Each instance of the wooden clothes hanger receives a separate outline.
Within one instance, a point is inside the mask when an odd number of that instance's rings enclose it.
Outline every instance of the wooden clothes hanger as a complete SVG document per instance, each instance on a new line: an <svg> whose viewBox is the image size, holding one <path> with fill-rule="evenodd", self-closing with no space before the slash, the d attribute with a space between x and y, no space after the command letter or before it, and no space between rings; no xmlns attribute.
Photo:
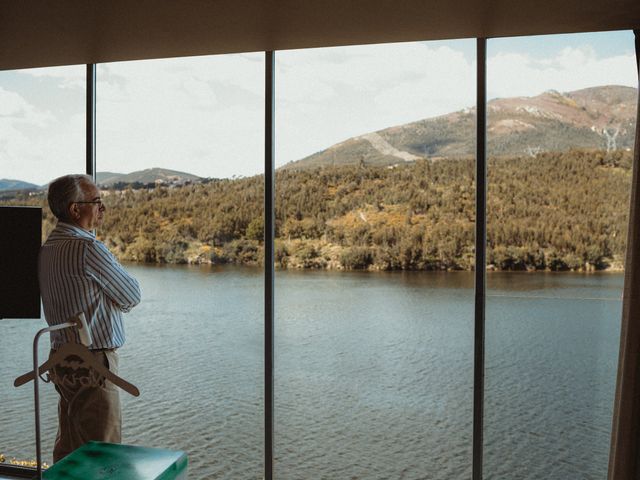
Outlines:
<svg viewBox="0 0 640 480"><path fill-rule="evenodd" d="M134 396L139 396L140 392L137 387L118 376L112 372L96 359L92 353L83 345L76 343L65 343L38 368L38 375L48 371L59 365L69 366L74 369L82 367L92 369L107 380ZM34 379L36 374L33 370L16 378L13 386L18 387ZM71 356L75 356L80 358L83 362L82 364L67 360Z"/></svg>

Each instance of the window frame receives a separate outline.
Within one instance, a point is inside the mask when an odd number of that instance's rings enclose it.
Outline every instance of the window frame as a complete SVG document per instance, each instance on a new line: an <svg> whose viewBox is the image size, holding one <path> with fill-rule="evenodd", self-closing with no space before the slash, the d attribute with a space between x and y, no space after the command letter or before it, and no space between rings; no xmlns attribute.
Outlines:
<svg viewBox="0 0 640 480"><path fill-rule="evenodd" d="M486 62L487 38L476 38L476 90L477 133L476 138L476 182L475 203L476 211L475 272L474 339L473 437L472 480L483 479L483 427L484 405L485 355L486 252L487 159L486 154L487 122L486 112L487 104ZM264 433L264 480L272 480L274 476L274 296L275 195L275 61L276 51L265 51L265 156L264 170L265 191L264 204L265 232L264 243L265 247L264 290ZM86 173L96 180L96 64L86 64ZM35 468L4 464L0 464L0 475L8 475L20 478L34 478Z"/></svg>

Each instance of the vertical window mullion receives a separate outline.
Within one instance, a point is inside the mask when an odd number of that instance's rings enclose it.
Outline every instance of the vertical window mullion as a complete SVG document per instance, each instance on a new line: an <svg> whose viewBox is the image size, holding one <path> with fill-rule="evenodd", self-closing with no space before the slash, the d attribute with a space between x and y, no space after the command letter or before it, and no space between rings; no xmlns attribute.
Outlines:
<svg viewBox="0 0 640 480"><path fill-rule="evenodd" d="M274 183L275 179L274 156L274 97L275 55L273 51L266 51L265 80L265 176L264 209L264 238L265 310L264 315L265 327L264 352L265 374L265 412L264 479L269 480L273 479L273 441L274 385L274 244L275 231L274 226Z"/></svg>
<svg viewBox="0 0 640 480"><path fill-rule="evenodd" d="M96 179L96 147L95 143L96 137L96 64L87 64L86 75L86 174L91 176L95 182Z"/></svg>
<svg viewBox="0 0 640 480"><path fill-rule="evenodd" d="M475 307L474 336L474 407L473 430L473 465L472 476L473 480L481 480L483 465L483 426L484 404L484 369L485 335L486 259L486 198L487 194L486 175L487 170L486 155L486 38L477 38L477 101L476 105L477 121L476 191L476 231L475 254Z"/></svg>

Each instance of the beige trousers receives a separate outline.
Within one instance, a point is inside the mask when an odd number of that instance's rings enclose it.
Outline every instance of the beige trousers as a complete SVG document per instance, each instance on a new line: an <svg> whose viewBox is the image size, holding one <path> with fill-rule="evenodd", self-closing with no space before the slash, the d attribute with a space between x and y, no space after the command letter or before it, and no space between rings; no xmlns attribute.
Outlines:
<svg viewBox="0 0 640 480"><path fill-rule="evenodd" d="M53 462L57 462L76 449L91 440L117 443L121 443L121 411L118 387L98 376L91 370L84 368L55 367L52 377L53 382L59 394L58 415L59 424L53 452ZM92 354L114 374L118 374L118 354L114 349L104 351L93 351Z"/></svg>

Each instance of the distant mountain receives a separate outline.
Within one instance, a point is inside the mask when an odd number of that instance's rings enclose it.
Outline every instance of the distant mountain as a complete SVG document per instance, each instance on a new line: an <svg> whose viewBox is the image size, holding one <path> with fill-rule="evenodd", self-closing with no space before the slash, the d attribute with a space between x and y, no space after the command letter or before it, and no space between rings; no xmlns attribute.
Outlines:
<svg viewBox="0 0 640 480"><path fill-rule="evenodd" d="M518 97L491 100L488 104L488 155L534 155L544 152L560 152L575 148L594 148L608 150L633 149L637 103L637 89L623 86L601 86L565 93L552 90L534 97ZM342 165L364 163L370 165L389 165L425 158L463 157L475 155L476 117L475 107L390 128L352 138L282 167L300 169L331 165Z"/></svg>
<svg viewBox="0 0 640 480"><path fill-rule="evenodd" d="M19 180L4 179L0 179L0 191L27 190L37 190L41 188L40 186L30 183Z"/></svg>
<svg viewBox="0 0 640 480"><path fill-rule="evenodd" d="M188 173L165 169L156 167L124 174L111 172L97 172L97 183L102 186L109 187L119 183L132 184L136 182L145 184L152 183L183 184L189 181L198 181L203 178Z"/></svg>
<svg viewBox="0 0 640 480"><path fill-rule="evenodd" d="M108 185L118 181L117 179L127 174L109 172L96 172L97 183L101 185Z"/></svg>

